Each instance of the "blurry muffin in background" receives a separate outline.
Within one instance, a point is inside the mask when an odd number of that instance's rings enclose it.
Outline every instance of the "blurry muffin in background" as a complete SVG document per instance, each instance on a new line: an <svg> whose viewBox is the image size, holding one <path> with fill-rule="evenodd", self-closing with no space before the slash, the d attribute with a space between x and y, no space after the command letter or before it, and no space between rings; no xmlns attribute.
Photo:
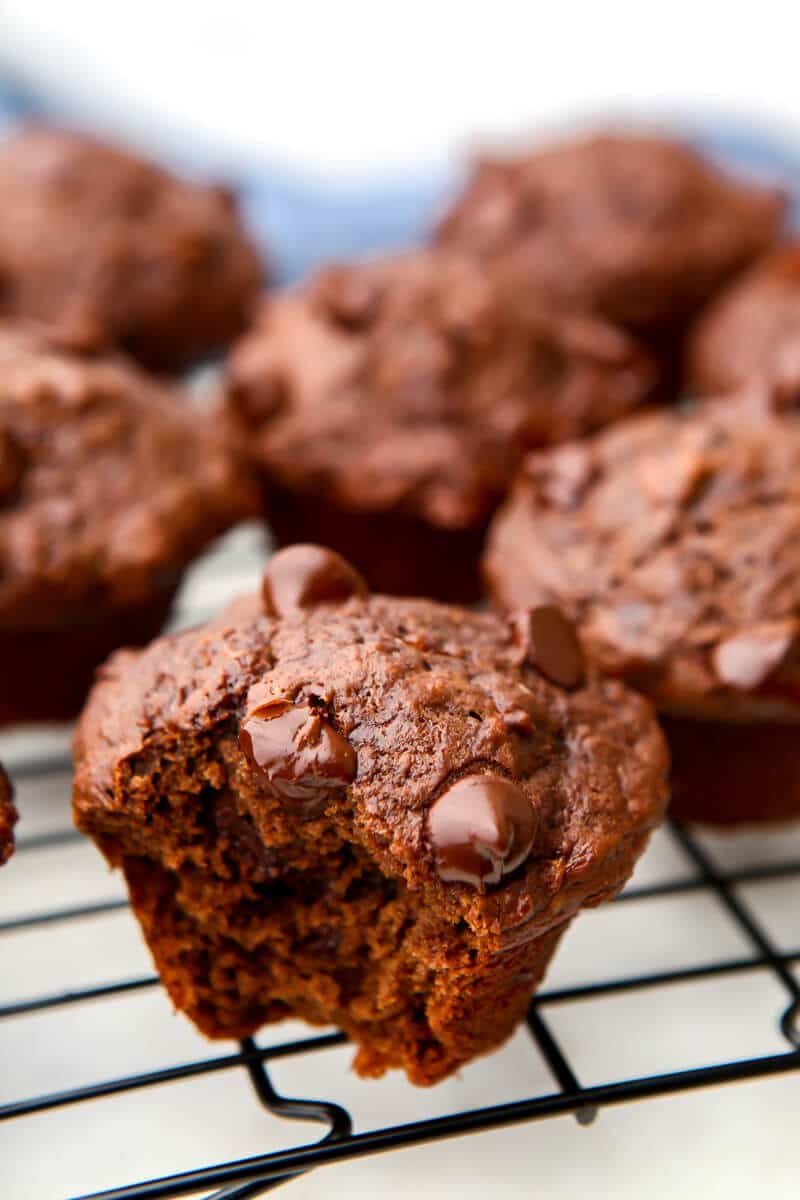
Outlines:
<svg viewBox="0 0 800 1200"><path fill-rule="evenodd" d="M324 270L303 290L267 297L253 328L233 349L227 368L229 414L265 484L270 522L280 544L311 540L331 546L354 563L374 589L466 601L480 594L477 564L486 525L526 449L576 437L622 416L646 398L657 379L654 364L627 333L589 316L559 316L542 309L522 317L499 296L485 269L463 256L434 250Z"/></svg>
<svg viewBox="0 0 800 1200"><path fill-rule="evenodd" d="M33 318L60 326L61 336L81 345L118 345L155 369L178 369L220 348L242 328L263 279L263 266L236 212L234 198L224 189L182 182L154 165L108 145L71 133L32 125L0 143L0 316Z"/></svg>
<svg viewBox="0 0 800 1200"><path fill-rule="evenodd" d="M153 380L122 357L81 355L58 348L50 336L30 327L0 326L0 724L25 720L66 719L78 712L97 665L117 646L146 642L161 629L184 569L215 537L255 510L257 498L244 470L199 413L190 410L178 392Z"/></svg>
<svg viewBox="0 0 800 1200"><path fill-rule="evenodd" d="M17 812L13 802L13 791L9 779L0 763L0 866L7 862L14 850L14 840L13 831L17 818Z"/></svg>
<svg viewBox="0 0 800 1200"><path fill-rule="evenodd" d="M764 376L792 385L800 383L800 242L793 242L756 264L720 293L698 320L690 336L688 348L688 376L701 393L711 394L730 391Z"/></svg>
<svg viewBox="0 0 800 1200"><path fill-rule="evenodd" d="M489 533L484 567L494 603L504 609L557 603L581 626L584 645L598 665L648 694L662 713L673 760L673 811L680 816L723 825L800 818L800 455L800 395L791 407L784 391L761 388L687 411L671 410L629 419L585 442L530 456Z"/></svg>
<svg viewBox="0 0 800 1200"><path fill-rule="evenodd" d="M496 266L519 298L532 293L537 304L544 295L551 303L567 309L585 309L655 339L672 336L721 285L778 241L786 212L783 194L728 177L685 145L654 136L608 134L551 145L517 157L489 158L477 164L463 191L439 226L435 239L441 244L460 249Z"/></svg>

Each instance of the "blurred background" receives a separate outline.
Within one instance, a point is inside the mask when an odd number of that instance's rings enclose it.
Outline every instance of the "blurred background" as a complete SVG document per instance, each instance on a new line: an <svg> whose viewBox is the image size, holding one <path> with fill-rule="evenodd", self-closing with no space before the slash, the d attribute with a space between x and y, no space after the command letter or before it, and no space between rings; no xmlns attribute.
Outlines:
<svg viewBox="0 0 800 1200"><path fill-rule="evenodd" d="M0 120L33 114L104 133L195 173L227 176L240 186L251 225L270 246L285 282L321 258L413 242L456 185L468 156L483 145L521 142L567 127L637 122L665 124L752 172L800 181L800 86L797 68L798 12L774 0L744 7L713 0L652 5L639 3L473 4L409 0L402 4L156 0L116 3L100 0L0 0ZM796 1123L800 1094L796 1075L605 1111L590 1131L565 1118L343 1165L288 1184L291 1200L335 1195L477 1197L496 1186L507 1196L626 1197L788 1198L797 1195ZM314 1129L289 1132L256 1108L245 1082L226 1075L207 1079L194 1089L161 1089L88 1116L84 1107L0 1128L0 1177L17 1200L44 1200L281 1146L288 1137L316 1137ZM753 1014L776 1010L780 998L737 983L688 997L677 988L674 1009L640 1013L620 1007L575 1012L572 1037L590 1082L649 1068L654 1071L781 1049L778 1037L769 1041ZM66 1024L32 1020L0 1058L12 1095L33 1094L80 1079L121 1074L209 1052L184 1020L170 1020L165 998L151 993L109 1014L71 1012ZM494 1059L431 1093L416 1093L395 1079L367 1085L348 1076L346 1050L318 1076L318 1060L279 1070L287 1091L335 1092L368 1127L516 1097L548 1085L539 1065L532 1085L525 1051L515 1041ZM743 953L707 912L671 910L669 931L642 923L625 935L636 969L669 969L718 954ZM588 920L552 972L552 987L610 972L602 939ZM123 952L149 969L137 936L124 913L125 926L96 945L100 974ZM46 965L35 947L16 959L24 987L6 984L9 996L34 991ZM680 867L658 840L640 883L671 877ZM120 889L96 864L79 877L105 896ZM776 891L764 920L785 916L785 894ZM64 942L61 968L85 949ZM798 853L796 833L781 852Z"/></svg>
<svg viewBox="0 0 800 1200"><path fill-rule="evenodd" d="M418 239L461 175L467 157L482 147L523 142L577 126L641 122L668 126L747 170L800 174L795 122L800 120L794 37L799 17L775 0L744 9L715 0L699 5L682 0L661 8L620 1L595 7L570 0L546 7L500 0L490 5L412 0L398 7L347 0L330 6L302 0L286 3L139 0L136 5L87 0L0 0L0 76L8 104L119 138L189 171L222 174L239 183L251 224L272 248L280 277L295 278L321 257L403 245Z"/></svg>
<svg viewBox="0 0 800 1200"><path fill-rule="evenodd" d="M341 0L335 6L296 0L292 4L254 3L249 0L140 0L135 4L82 0L3 0L3 64L55 104L95 126L143 140L170 135L207 141L234 161L249 156L332 178L373 178L375 173L456 163L465 149L484 141L517 137L572 119L593 120L610 112L639 118L654 115L741 116L788 135L799 113L795 37L798 19L791 6L770 0L755 6L679 0L668 5L644 5L625 0L595 6L571 0L545 6L498 0L489 5L415 0L396 6Z"/></svg>

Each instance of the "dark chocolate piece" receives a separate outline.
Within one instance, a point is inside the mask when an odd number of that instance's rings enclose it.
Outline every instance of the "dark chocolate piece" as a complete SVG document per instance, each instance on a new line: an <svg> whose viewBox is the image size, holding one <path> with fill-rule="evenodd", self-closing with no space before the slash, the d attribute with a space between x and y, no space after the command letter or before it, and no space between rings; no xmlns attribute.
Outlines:
<svg viewBox="0 0 800 1200"><path fill-rule="evenodd" d="M344 558L332 551L314 544L296 544L280 551L271 558L264 574L262 590L266 610L270 615L285 616L296 610L308 609L320 604L338 604L352 596L366 594L367 588L361 576Z"/></svg>
<svg viewBox="0 0 800 1200"><path fill-rule="evenodd" d="M439 874L443 880L462 882L480 887L499 883L503 876L515 870L527 857L532 847L536 830L536 816L532 804L518 786L502 777L479 774L465 776L447 789L434 803L429 814L429 831Z"/></svg>
<svg viewBox="0 0 800 1200"><path fill-rule="evenodd" d="M248 713L240 727L239 738L242 748L254 766L261 771L280 794L290 799L313 799L316 795L342 788L354 780L357 769L357 755L348 741L332 727L327 719L312 707L282 699L277 699L260 704Z"/></svg>
<svg viewBox="0 0 800 1200"><path fill-rule="evenodd" d="M556 605L542 605L522 614L519 619L524 629L525 644L527 660L553 682L567 688L579 687L585 676L585 662L582 648L573 624Z"/></svg>

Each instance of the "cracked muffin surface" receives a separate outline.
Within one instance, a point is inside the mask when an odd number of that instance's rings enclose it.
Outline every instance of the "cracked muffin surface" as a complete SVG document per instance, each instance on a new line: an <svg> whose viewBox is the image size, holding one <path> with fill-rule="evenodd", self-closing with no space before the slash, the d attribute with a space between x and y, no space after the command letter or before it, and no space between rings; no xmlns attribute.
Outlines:
<svg viewBox="0 0 800 1200"><path fill-rule="evenodd" d="M649 397L659 379L656 363L628 333L589 315L557 314L544 305L524 315L498 291L491 275L463 255L430 250L323 270L303 289L266 298L253 328L234 346L227 365L228 411L245 451L264 480L270 522L280 544L311 540L329 544L353 561L378 590L462 600L461 576L472 575L472 592L478 593L476 565L484 528L526 450L580 436L618 419Z"/></svg>
<svg viewBox="0 0 800 1200"><path fill-rule="evenodd" d="M777 384L755 386L740 394L687 409L638 417L581 444L531 456L489 534L483 566L492 596L499 608L556 603L579 623L588 653L604 669L647 693L664 715L673 755L673 811L718 823L796 817L800 812L798 725L800 718L800 428L795 391Z"/></svg>
<svg viewBox="0 0 800 1200"><path fill-rule="evenodd" d="M172 999L210 1036L243 1036L287 1014L343 1027L358 1045L357 1070L370 1075L398 1065L417 1083L433 1082L506 1038L523 1014L561 933L579 909L611 897L622 887L664 808L666 763L662 737L646 701L585 666L573 629L557 611L520 614L514 622L432 603L368 595L357 575L330 568L330 551L291 546L267 567L265 596L241 599L208 626L113 657L92 695L77 733L76 822L126 874L137 914Z"/></svg>
<svg viewBox="0 0 800 1200"><path fill-rule="evenodd" d="M781 192L730 177L689 147L654 135L608 133L546 146L516 157L486 159L478 164L438 230L438 243L466 251L502 270L514 295L545 298L560 306L587 310L648 335L672 334L727 279L779 241L787 205Z"/></svg>

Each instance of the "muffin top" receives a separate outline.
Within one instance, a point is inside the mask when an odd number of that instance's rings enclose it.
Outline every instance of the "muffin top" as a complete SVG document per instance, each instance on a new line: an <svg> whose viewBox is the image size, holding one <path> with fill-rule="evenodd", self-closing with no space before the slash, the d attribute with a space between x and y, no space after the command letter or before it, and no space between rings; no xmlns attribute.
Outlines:
<svg viewBox="0 0 800 1200"><path fill-rule="evenodd" d="M13 827L17 819L17 813L13 801L13 795L10 782L1 764L0 765L0 867L11 857L14 847Z"/></svg>
<svg viewBox="0 0 800 1200"><path fill-rule="evenodd" d="M796 242L776 252L755 265L720 294L696 323L689 340L688 373L697 388L706 395L731 391L760 378L783 379L790 387L800 382L800 242Z"/></svg>
<svg viewBox="0 0 800 1200"><path fill-rule="evenodd" d="M653 136L611 134L545 147L525 156L481 161L438 230L438 241L495 262L517 294L533 293L570 308L588 309L631 328L652 332L666 331L678 325L731 274L777 241L786 205L780 193L729 179L686 146Z"/></svg>
<svg viewBox="0 0 800 1200"><path fill-rule="evenodd" d="M86 617L86 605L131 604L173 585L182 568L214 537L254 510L257 502L247 475L217 435L177 392L157 382L120 357L82 355L62 349L42 330L0 324L0 626L29 628Z"/></svg>
<svg viewBox="0 0 800 1200"><path fill-rule="evenodd" d="M664 806L666 761L662 738L647 701L586 667L573 627L554 607L517 615L513 623L490 613L475 613L426 601L370 596L360 578L338 555L302 544L282 551L267 566L263 595L242 598L207 627L159 639L142 652L120 651L107 663L84 711L77 739L75 806L78 826L112 836L123 828L129 853L140 824L143 842L154 837L160 816L142 810L152 792L137 783L153 756L192 755L219 799L231 797L248 826L240 852L260 854L266 879L275 880L291 870L305 840L335 837L366 850L386 875L424 892L447 920L462 921L500 946L534 938L584 905L598 902L619 890ZM284 813L284 844L259 847L259 809L277 797ZM209 847L181 842L179 832L170 845L170 864L190 870L207 862Z"/></svg>
<svg viewBox="0 0 800 1200"><path fill-rule="evenodd" d="M797 715L800 686L796 648L800 620L800 417L785 390L761 388L691 409L667 411L632 419L583 443L530 456L490 531L484 566L493 597L503 607L557 602L579 623L588 652L607 670L627 677L665 708L724 719L753 714Z"/></svg>
<svg viewBox="0 0 800 1200"><path fill-rule="evenodd" d="M277 484L328 498L354 511L403 511L445 528L467 528L483 520L502 494L525 448L572 438L622 415L645 397L655 381L655 367L627 335L603 322L583 317L557 318L540 310L521 321L512 306L502 301L485 270L462 256L434 250L322 271L305 290L266 299L255 328L235 347L228 368L230 409L257 463Z"/></svg>
<svg viewBox="0 0 800 1200"><path fill-rule="evenodd" d="M199 186L178 180L154 165L93 140L70 133L34 126L0 142L0 315L33 318L57 325L63 335L82 345L118 344L153 367L174 369L222 345L241 329L261 282L262 267L238 217L232 197L224 189Z"/></svg>

